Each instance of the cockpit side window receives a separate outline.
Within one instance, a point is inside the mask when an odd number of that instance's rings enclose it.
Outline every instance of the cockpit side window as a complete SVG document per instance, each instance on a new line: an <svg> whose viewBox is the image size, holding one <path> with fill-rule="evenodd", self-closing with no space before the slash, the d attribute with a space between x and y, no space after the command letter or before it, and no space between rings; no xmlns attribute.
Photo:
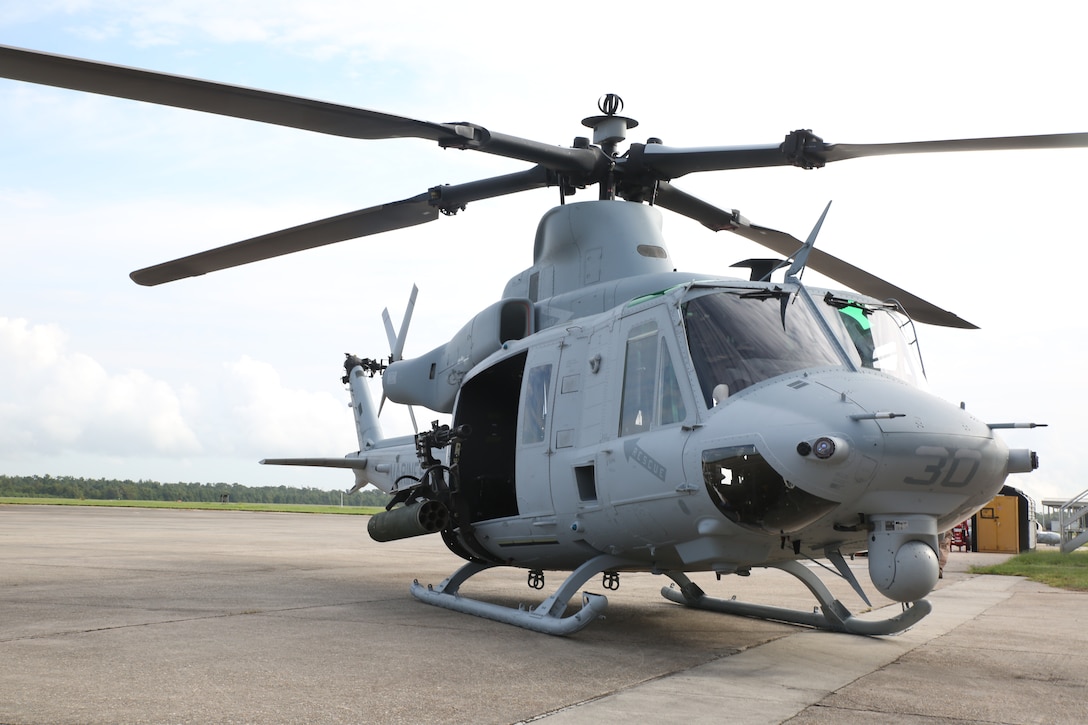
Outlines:
<svg viewBox="0 0 1088 725"><path fill-rule="evenodd" d="M665 337L653 321L637 325L630 330L627 339L621 404L619 434L625 436L649 430L654 427L681 423L687 416L687 410L679 378Z"/></svg>
<svg viewBox="0 0 1088 725"><path fill-rule="evenodd" d="M862 367L873 368L874 364L875 345L869 320L863 310L855 306L848 306L839 310L839 318L846 330L860 358Z"/></svg>
<svg viewBox="0 0 1088 725"><path fill-rule="evenodd" d="M924 370L909 318L885 305L863 303L833 296L829 293L824 299L825 305L824 314L833 330L842 340L854 361L862 367L881 371L921 387L925 386Z"/></svg>
<svg viewBox="0 0 1088 725"><path fill-rule="evenodd" d="M912 384L922 387L926 385L924 371L916 339L907 336L914 333L913 326L905 315L886 309L874 311L870 318L872 337L874 342L872 362L874 368L895 376Z"/></svg>
<svg viewBox="0 0 1088 725"><path fill-rule="evenodd" d="M660 341L661 375L660 394L660 425L666 425L682 422L686 417L686 410L679 382L665 338L661 336Z"/></svg>
<svg viewBox="0 0 1088 725"><path fill-rule="evenodd" d="M642 431L649 430L654 419L655 411L655 385L657 373L657 362L658 340L656 324L652 321L634 327L629 333L626 347L619 434L623 436Z"/></svg>
<svg viewBox="0 0 1088 725"><path fill-rule="evenodd" d="M782 374L814 367L841 366L842 361L834 344L807 306L792 304L790 295L778 290L736 288L694 295L683 303L683 311L689 349L706 405L711 408L751 385Z"/></svg>

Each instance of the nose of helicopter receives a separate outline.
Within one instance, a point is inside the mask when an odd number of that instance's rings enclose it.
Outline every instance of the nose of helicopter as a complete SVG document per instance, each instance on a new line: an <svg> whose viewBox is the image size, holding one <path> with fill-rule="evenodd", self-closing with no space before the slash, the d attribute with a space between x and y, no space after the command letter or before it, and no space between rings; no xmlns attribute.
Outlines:
<svg viewBox="0 0 1088 725"><path fill-rule="evenodd" d="M767 459L786 481L820 497L841 503L853 499L859 512L867 514L909 512L947 518L974 505L981 506L998 492L1008 472L1024 470L1025 451L1012 454L987 425L963 409L926 392L880 373L831 371L812 374L752 392L752 403L764 406L772 401L791 413L766 435Z"/></svg>
<svg viewBox="0 0 1088 725"><path fill-rule="evenodd" d="M882 373L835 371L809 372L752 389L723 404L715 416L714 446L702 450L703 473L726 516L742 526L774 534L797 536L812 523L825 530L824 538L838 531L855 531L860 519L867 523L870 577L880 592L897 601L914 602L930 591L938 579L937 534L971 515L996 495L1009 472L1032 470L1037 459L1032 451L1010 451L988 426L961 408ZM739 425L750 429L756 419L765 423L750 444L742 445ZM737 425L734 436L718 436Z"/></svg>

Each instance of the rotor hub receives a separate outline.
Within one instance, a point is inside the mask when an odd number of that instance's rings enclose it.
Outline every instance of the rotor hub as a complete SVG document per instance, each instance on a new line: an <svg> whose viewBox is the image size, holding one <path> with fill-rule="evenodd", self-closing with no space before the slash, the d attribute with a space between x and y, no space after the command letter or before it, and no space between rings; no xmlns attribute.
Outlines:
<svg viewBox="0 0 1088 725"><path fill-rule="evenodd" d="M603 115L588 117L582 120L582 124L587 127L593 129L593 143L598 145L612 147L626 139L626 131L638 126L638 121L628 117L617 115L623 108L623 99L616 94L609 93L601 97L598 102L598 107Z"/></svg>

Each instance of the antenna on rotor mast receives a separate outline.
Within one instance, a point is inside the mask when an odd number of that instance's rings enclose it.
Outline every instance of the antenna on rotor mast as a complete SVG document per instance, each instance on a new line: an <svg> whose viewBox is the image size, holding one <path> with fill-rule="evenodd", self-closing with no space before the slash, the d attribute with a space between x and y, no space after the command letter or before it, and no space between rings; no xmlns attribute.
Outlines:
<svg viewBox="0 0 1088 725"><path fill-rule="evenodd" d="M626 139L627 131L638 126L638 121L629 117L617 115L623 108L622 98L616 94L609 93L602 96L598 101L598 107L603 115L587 117L581 121L583 125L593 130L593 143L599 146L609 158L616 158L618 144ZM608 182L600 184L600 200L613 200L615 196L615 186L610 173Z"/></svg>

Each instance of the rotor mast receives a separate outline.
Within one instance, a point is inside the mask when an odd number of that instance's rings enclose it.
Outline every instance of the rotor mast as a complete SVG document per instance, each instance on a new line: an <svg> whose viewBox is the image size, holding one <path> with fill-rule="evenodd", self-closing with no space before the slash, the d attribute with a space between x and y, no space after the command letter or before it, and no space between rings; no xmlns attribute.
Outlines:
<svg viewBox="0 0 1088 725"><path fill-rule="evenodd" d="M638 126L638 120L619 115L623 108L622 98L616 94L607 93L598 100L598 107L603 115L587 117L581 121L583 125L593 130L592 143L598 146L610 161L607 176L599 182L599 199L611 201L616 198L615 169L615 160L618 155L617 145L626 139L627 131Z"/></svg>

